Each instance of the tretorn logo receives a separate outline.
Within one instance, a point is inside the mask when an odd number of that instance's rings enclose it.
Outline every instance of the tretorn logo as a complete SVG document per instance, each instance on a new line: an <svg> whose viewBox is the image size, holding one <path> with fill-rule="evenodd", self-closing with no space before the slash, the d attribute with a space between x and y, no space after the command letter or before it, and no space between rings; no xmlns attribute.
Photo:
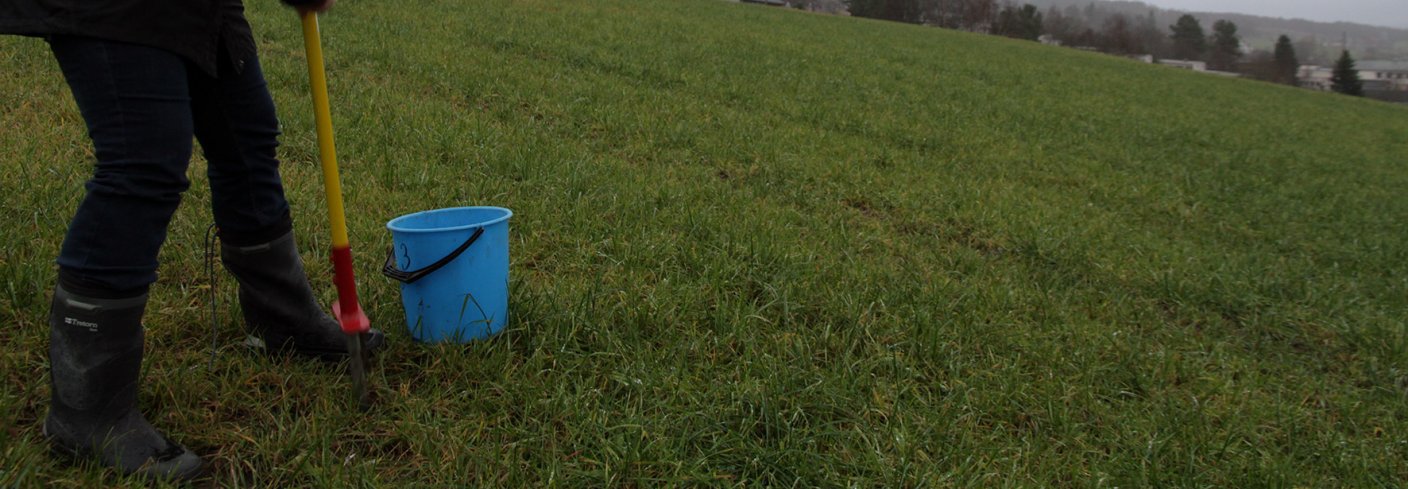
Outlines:
<svg viewBox="0 0 1408 489"><path fill-rule="evenodd" d="M92 331L96 331L99 325L95 322L89 322L80 320L76 318L70 317L65 317L64 322L69 325L74 326L83 327L88 329Z"/></svg>

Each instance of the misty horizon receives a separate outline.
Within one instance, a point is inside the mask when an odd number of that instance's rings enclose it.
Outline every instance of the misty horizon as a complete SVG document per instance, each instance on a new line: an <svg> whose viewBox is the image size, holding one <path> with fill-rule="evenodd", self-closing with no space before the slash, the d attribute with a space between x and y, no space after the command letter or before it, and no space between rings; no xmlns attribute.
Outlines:
<svg viewBox="0 0 1408 489"><path fill-rule="evenodd" d="M1408 30L1408 11L1399 0L1342 0L1332 4L1316 0L1284 0L1273 4L1256 0L1142 0L1144 3L1164 9L1211 13L1230 13L1315 21L1320 22L1346 22Z"/></svg>

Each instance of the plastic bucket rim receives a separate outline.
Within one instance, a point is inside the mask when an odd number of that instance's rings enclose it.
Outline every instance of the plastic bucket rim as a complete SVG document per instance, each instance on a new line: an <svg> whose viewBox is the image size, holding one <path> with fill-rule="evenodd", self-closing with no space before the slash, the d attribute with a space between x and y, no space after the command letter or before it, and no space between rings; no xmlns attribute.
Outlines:
<svg viewBox="0 0 1408 489"><path fill-rule="evenodd" d="M434 233L463 230L479 227L487 227L509 219L513 214L512 210L503 207L493 206L462 206L421 211L400 216L387 222L386 228L392 232L416 234L423 233ZM500 211L504 214L491 220L448 227L428 228L414 228L398 227L397 223L409 219L428 214L455 211L462 210L485 210Z"/></svg>

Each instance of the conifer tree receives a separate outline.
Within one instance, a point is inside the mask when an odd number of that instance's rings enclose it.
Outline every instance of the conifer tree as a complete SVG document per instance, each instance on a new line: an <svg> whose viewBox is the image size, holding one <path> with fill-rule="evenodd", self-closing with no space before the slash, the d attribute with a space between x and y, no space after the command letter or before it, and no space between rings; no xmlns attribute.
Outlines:
<svg viewBox="0 0 1408 489"><path fill-rule="evenodd" d="M1043 16L1037 8L1030 4L1026 4L1019 8L1012 5L1005 6L998 15L997 19L992 28L993 33L1002 36L1037 41L1043 32Z"/></svg>
<svg viewBox="0 0 1408 489"><path fill-rule="evenodd" d="M1274 50L1274 54L1275 82L1293 85L1297 85L1297 75L1299 68L1299 64L1294 47L1287 35L1281 35L1276 42Z"/></svg>
<svg viewBox="0 0 1408 489"><path fill-rule="evenodd" d="M1185 14L1179 18L1175 24L1171 26L1172 52L1173 56L1178 59L1193 60L1201 60L1206 50L1206 38L1203 30L1197 19L1191 15Z"/></svg>
<svg viewBox="0 0 1408 489"><path fill-rule="evenodd" d="M1343 50L1342 55L1336 63L1331 79L1332 86L1332 90L1336 92L1354 96L1363 96L1362 83L1360 79L1353 59L1347 50Z"/></svg>
<svg viewBox="0 0 1408 489"><path fill-rule="evenodd" d="M1238 60L1241 56L1241 41L1237 33L1237 27L1234 22L1223 20L1219 20L1214 23L1213 30L1211 52L1209 56L1209 67L1216 70L1229 71L1234 71Z"/></svg>
<svg viewBox="0 0 1408 489"><path fill-rule="evenodd" d="M851 14L855 16L911 23L919 23L921 19L922 7L919 1L915 0L844 0Z"/></svg>

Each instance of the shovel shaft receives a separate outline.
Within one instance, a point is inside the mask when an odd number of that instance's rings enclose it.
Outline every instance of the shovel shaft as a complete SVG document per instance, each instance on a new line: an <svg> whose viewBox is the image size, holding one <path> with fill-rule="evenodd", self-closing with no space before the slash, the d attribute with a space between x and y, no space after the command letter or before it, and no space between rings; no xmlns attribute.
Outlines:
<svg viewBox="0 0 1408 489"><path fill-rule="evenodd" d="M338 302L332 308L343 332L348 335L351 373L354 387L354 396L362 410L367 410L371 402L367 379L367 361L363 334L370 330L369 321L359 305L348 234L345 219L331 118L327 86L316 12L301 11L301 18L314 105L318 144L332 235L331 259L334 266L334 280L338 293Z"/></svg>
<svg viewBox="0 0 1408 489"><path fill-rule="evenodd" d="M302 11L301 18L314 105L318 144L332 238L331 258L334 266L334 280L338 293L337 317L344 332L349 335L367 332L370 328L359 304L351 256L350 243L346 227L329 101L317 17L315 13Z"/></svg>
<svg viewBox="0 0 1408 489"><path fill-rule="evenodd" d="M331 224L333 249L351 248L345 224L345 220L330 109L317 17L315 13L305 11L300 13L301 17L315 113L315 120L321 165L327 197L329 219Z"/></svg>

